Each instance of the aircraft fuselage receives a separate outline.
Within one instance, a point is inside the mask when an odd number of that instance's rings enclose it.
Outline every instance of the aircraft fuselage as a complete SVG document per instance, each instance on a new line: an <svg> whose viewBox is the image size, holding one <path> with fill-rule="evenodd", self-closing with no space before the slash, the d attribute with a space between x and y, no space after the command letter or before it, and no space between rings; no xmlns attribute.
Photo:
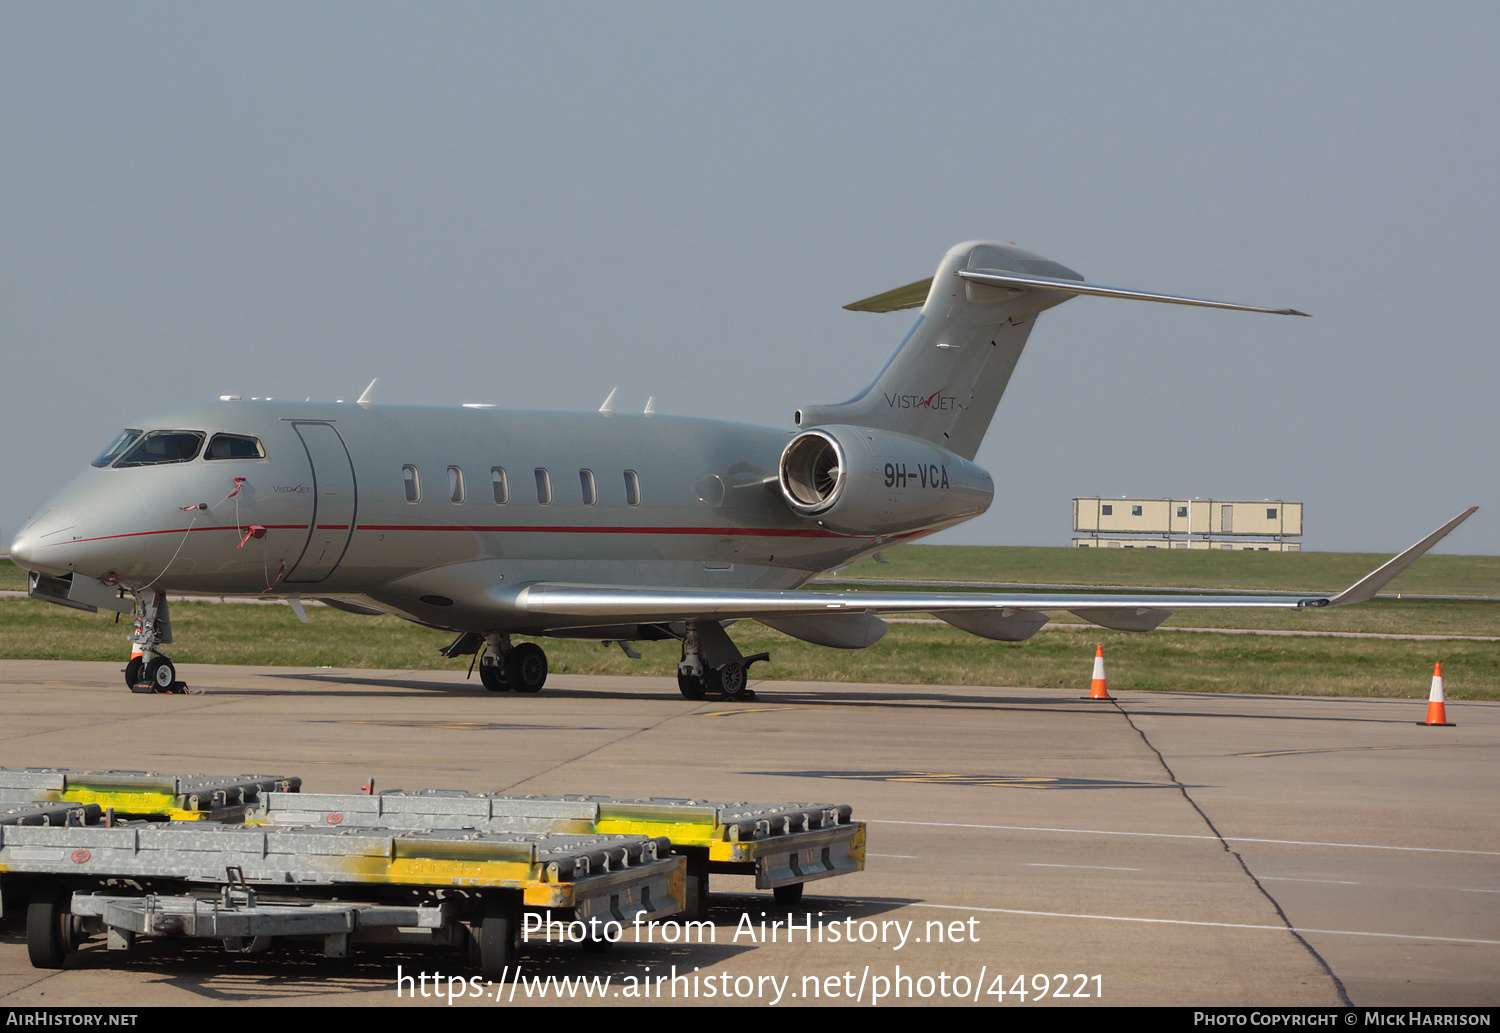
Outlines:
<svg viewBox="0 0 1500 1033"><path fill-rule="evenodd" d="M494 628L494 612L471 621L460 606L422 601L465 598L478 584L519 586L537 581L700 588L780 589L796 587L823 570L984 511L968 498L966 514L881 536L841 534L790 510L778 486L778 462L792 432L700 419L641 414L563 413L234 400L189 409L147 421L139 429L201 432L209 442L222 433L256 440L265 456L209 458L207 446L190 461L86 469L25 526L12 549L24 566L55 576L74 574L172 593L299 595L350 598L426 622L468 631ZM935 467L892 478L902 492L942 492L947 471Z"/></svg>

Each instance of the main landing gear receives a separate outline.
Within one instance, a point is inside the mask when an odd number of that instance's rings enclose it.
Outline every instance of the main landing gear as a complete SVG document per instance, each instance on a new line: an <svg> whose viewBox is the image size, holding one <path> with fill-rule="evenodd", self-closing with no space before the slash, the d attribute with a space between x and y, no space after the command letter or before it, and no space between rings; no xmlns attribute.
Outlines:
<svg viewBox="0 0 1500 1033"><path fill-rule="evenodd" d="M750 666L756 662L769 659L769 654L764 652L746 657L742 655L719 623L715 621L690 621L682 640L683 652L678 667L678 686L683 698L696 701L715 695L727 701L754 700L756 694L748 687Z"/></svg>
<svg viewBox="0 0 1500 1033"><path fill-rule="evenodd" d="M180 694L188 691L187 685L179 680L172 660L159 647L172 641L169 610L165 595L159 591L145 590L135 593L134 630L131 637L132 655L124 671L126 684L132 692L144 694Z"/></svg>
<svg viewBox="0 0 1500 1033"><path fill-rule="evenodd" d="M548 671L548 664L545 652L541 647L529 642L512 646L506 633L492 633L486 636L486 647L479 660L479 671L482 684L491 692L515 691L521 693L537 693L545 686Z"/></svg>
<svg viewBox="0 0 1500 1033"><path fill-rule="evenodd" d="M642 637L681 637L682 653L677 673L679 691L685 699L697 701L715 697L728 701L755 700L755 692L749 688L749 670L752 664L770 658L766 652L745 656L739 651L718 621L702 620L660 627L657 634ZM439 652L450 658L476 655L480 682L491 692L537 693L544 687L548 672L547 653L536 643L526 642L513 645L507 632L465 632ZM628 655L640 655L627 649Z"/></svg>

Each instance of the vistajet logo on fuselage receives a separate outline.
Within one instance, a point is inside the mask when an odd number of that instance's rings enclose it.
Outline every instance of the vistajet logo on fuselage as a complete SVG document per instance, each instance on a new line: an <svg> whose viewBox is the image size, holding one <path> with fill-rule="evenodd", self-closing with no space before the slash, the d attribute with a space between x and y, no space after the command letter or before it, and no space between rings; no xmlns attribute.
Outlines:
<svg viewBox="0 0 1500 1033"><path fill-rule="evenodd" d="M907 409L926 408L938 410L950 410L956 408L957 395L943 395L943 388L929 395L882 393L889 408L898 409Z"/></svg>

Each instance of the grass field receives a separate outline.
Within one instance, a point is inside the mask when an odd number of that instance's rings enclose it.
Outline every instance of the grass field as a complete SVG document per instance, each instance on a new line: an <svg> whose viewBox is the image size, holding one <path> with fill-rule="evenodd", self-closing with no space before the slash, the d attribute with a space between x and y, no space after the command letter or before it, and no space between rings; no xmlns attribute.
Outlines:
<svg viewBox="0 0 1500 1033"><path fill-rule="evenodd" d="M1267 636L1159 631L1148 635L1116 633L1078 622L1043 632L1024 644L993 643L939 624L898 623L878 645L863 651L830 650L793 640L753 622L741 622L732 633L744 653L770 651L773 661L755 667L755 677L774 679L1087 688L1095 642L1105 643L1112 688L1281 694L1425 697L1434 660L1442 660L1450 699L1500 699L1500 642ZM397 669L449 669L461 680L469 660L447 660L436 652L453 637L389 617L365 617L321 607L308 608L312 623L301 625L287 607L173 601L174 657L180 664L247 664ZM1324 613L1218 611L1173 615L1176 626L1500 637L1500 602L1384 600ZM129 621L18 599L0 600L0 658L120 660L126 656ZM1083 583L1078 571L1096 555L1083 550L983 550L967 564L942 554L953 547L912 546L914 576L945 579L944 565L967 572L967 579ZM641 643L642 660L629 660L617 646L549 639L545 644L554 673L670 675L675 671L676 643ZM1449 595L1457 584L1483 585L1458 563L1448 571L1424 572L1424 591ZM1247 567L1201 587L1322 587L1279 580L1246 585L1223 582L1267 575ZM1134 557L1110 573L1123 583L1146 584L1162 581ZM1016 574L1006 554L1042 552L1025 574ZM25 587L18 571L0 568L0 587ZM1378 564L1379 557L1354 562L1355 575L1332 582L1335 588ZM1184 586L1211 568L1189 566L1177 570ZM886 565L868 564L877 576L892 576L902 550ZM1311 558L1263 554L1242 557L1256 561ZM1419 562L1465 560L1473 557L1428 557ZM1333 570L1313 565L1299 571ZM990 573L1002 563L1008 573Z"/></svg>
<svg viewBox="0 0 1500 1033"><path fill-rule="evenodd" d="M1198 550L937 546L913 544L882 554L886 564L868 558L839 571L838 577L886 578L1116 586L1145 586L1255 590L1340 591L1385 562L1395 553L1377 554L1301 552L1271 553ZM1485 596L1500 597L1500 556L1427 555L1417 560L1383 591L1390 593Z"/></svg>

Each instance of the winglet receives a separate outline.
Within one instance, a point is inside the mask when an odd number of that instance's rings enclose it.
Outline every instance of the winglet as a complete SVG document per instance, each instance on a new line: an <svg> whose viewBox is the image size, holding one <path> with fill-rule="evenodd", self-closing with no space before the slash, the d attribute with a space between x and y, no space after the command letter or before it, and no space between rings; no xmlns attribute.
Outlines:
<svg viewBox="0 0 1500 1033"><path fill-rule="evenodd" d="M1477 506L1466 510L1338 595L1322 605L1337 606L1369 601L1382 588L1477 510Z"/></svg>

